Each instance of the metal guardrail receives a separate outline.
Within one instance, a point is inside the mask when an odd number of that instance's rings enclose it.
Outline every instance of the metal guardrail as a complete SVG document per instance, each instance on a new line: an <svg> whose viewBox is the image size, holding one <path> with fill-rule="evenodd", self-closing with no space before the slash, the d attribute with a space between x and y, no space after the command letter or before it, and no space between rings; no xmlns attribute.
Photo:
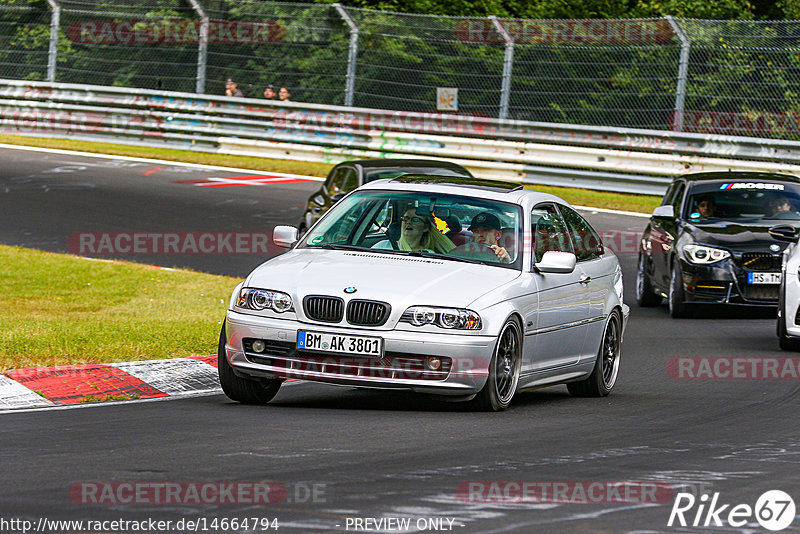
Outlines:
<svg viewBox="0 0 800 534"><path fill-rule="evenodd" d="M266 157L331 162L360 157L427 157L453 160L471 169L477 176L533 184L543 184L645 194L661 194L673 176L689 172L717 170L739 170L800 173L800 142L753 138L528 122L442 114L430 114L233 98L123 88L9 80L0 80L0 132L33 136L58 137Z"/></svg>

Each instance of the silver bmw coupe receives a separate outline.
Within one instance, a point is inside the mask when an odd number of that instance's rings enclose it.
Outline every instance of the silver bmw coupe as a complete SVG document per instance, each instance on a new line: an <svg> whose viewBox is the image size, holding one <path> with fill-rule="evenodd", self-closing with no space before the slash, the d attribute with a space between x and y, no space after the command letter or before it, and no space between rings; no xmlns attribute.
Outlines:
<svg viewBox="0 0 800 534"><path fill-rule="evenodd" d="M584 218L560 198L504 183L457 177L408 175L366 184L342 199L298 241L296 227L275 227L273 242L291 250L260 265L233 291L219 341L219 378L227 397L245 403L268 403L288 378L355 387L407 390L470 403L478 411L507 409L517 391L565 383L573 396L606 396L614 387L619 372L621 339L630 309L623 302L622 274L617 257L604 248L600 238Z"/></svg>

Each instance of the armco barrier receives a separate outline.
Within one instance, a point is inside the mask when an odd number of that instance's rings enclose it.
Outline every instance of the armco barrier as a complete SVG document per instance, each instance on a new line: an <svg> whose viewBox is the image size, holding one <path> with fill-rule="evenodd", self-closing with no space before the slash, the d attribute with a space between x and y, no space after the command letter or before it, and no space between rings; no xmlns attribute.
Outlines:
<svg viewBox="0 0 800 534"><path fill-rule="evenodd" d="M753 138L526 122L442 114L433 114L287 103L110 87L0 80L0 132L25 135L69 138L299 160L333 162L362 157L429 157L459 162L481 177L529 183L584 187L592 189L660 195L672 177L689 172L739 170L800 173L800 142Z"/></svg>

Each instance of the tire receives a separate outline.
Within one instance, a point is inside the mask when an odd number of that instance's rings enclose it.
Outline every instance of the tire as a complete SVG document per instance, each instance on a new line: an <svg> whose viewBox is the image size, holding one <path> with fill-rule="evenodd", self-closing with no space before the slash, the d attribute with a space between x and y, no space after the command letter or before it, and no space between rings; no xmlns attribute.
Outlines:
<svg viewBox="0 0 800 534"><path fill-rule="evenodd" d="M641 307L654 307L660 305L663 300L661 296L656 294L652 285L650 278L645 269L645 256L640 253L639 255L636 284L636 298L637 304Z"/></svg>
<svg viewBox="0 0 800 534"><path fill-rule="evenodd" d="M670 281L668 304L670 316L673 318L682 318L691 317L692 313L692 309L690 305L685 302L682 274L680 267L679 260L676 259L673 263L673 266Z"/></svg>
<svg viewBox="0 0 800 534"><path fill-rule="evenodd" d="M621 343L622 323L621 317L618 311L614 310L610 315L607 322L593 371L585 380L567 383L567 387L570 394L577 397L604 397L610 393L616 382L619 368Z"/></svg>
<svg viewBox="0 0 800 534"><path fill-rule="evenodd" d="M519 322L514 318L509 318L501 330L489 367L489 374L486 383L482 389L470 402L470 408L476 411L501 411L507 409L514 396L518 384L521 365L522 336Z"/></svg>
<svg viewBox="0 0 800 534"><path fill-rule="evenodd" d="M276 379L259 380L242 378L235 375L233 369L227 359L225 348L227 338L224 323L220 334L218 350L218 370L220 383L226 396L235 401L247 404L265 404L272 400L279 390L282 380Z"/></svg>

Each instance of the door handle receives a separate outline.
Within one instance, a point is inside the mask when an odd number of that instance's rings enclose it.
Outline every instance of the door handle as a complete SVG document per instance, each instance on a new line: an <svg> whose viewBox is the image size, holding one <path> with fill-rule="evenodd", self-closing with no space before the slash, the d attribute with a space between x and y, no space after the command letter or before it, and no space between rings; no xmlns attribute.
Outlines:
<svg viewBox="0 0 800 534"><path fill-rule="evenodd" d="M589 275L583 274L580 278L579 280L580 284L584 285L588 285L591 280L591 278Z"/></svg>

